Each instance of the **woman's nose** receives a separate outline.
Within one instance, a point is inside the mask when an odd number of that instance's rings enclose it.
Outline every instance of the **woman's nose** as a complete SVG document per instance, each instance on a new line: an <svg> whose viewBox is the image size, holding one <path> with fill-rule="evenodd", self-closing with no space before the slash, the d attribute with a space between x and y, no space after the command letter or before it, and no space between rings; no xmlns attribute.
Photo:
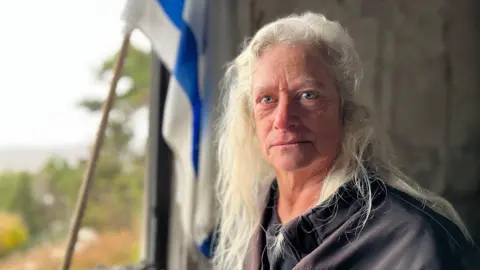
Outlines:
<svg viewBox="0 0 480 270"><path fill-rule="evenodd" d="M292 101L287 98L289 97L280 97L275 111L274 118L274 128L279 129L287 129L298 126L299 120L297 116L296 109Z"/></svg>

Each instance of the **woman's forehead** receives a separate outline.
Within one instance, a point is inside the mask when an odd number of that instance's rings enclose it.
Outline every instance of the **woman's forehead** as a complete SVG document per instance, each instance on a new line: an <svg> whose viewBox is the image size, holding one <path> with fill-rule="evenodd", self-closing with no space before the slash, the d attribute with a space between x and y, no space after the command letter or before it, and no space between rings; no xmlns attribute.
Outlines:
<svg viewBox="0 0 480 270"><path fill-rule="evenodd" d="M287 84L289 88L293 88L308 85L315 85L324 84L326 80L331 79L324 61L320 54L313 53L305 46L280 45L276 45L263 53L255 63L253 67L252 82L253 91L263 90L266 88L278 87L278 84Z"/></svg>

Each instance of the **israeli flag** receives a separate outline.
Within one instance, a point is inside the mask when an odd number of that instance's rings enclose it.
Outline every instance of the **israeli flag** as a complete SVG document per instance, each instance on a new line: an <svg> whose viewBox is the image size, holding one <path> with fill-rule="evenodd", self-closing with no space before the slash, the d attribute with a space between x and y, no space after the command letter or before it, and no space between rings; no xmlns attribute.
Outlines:
<svg viewBox="0 0 480 270"><path fill-rule="evenodd" d="M211 257L211 239L216 219L214 185L216 173L213 146L212 120L215 116L213 111L218 93L218 79L221 72L218 63L227 61L230 57L228 41L218 45L218 40L226 39L208 31L212 24L208 19L208 0L127 0L123 18L126 24L126 31L140 29L150 41L153 49L162 60L171 73L164 114L162 134L173 153L175 161L174 184L176 190L174 196L184 237L186 245L190 244L206 256ZM210 43L213 36L215 40L215 54L209 53L213 48ZM215 14L217 18L215 24L221 24L219 14Z"/></svg>

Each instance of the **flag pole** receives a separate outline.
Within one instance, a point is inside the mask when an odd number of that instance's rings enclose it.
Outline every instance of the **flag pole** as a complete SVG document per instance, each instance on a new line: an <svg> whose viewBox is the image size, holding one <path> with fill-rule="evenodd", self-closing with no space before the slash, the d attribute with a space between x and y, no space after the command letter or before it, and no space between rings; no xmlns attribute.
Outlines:
<svg viewBox="0 0 480 270"><path fill-rule="evenodd" d="M118 81L120 78L121 73L128 50L131 32L129 30L124 36L122 44L116 62L114 72L109 91L108 96L103 106L101 122L97 131L95 143L90 155L90 159L88 165L87 170L84 176L76 206L73 221L71 225L66 249L64 258L61 269L64 270L69 270L74 252L75 245L77 240L78 233L84 214L86 207L90 188L91 188L99 155L104 139L109 115L115 99L116 94L115 94Z"/></svg>

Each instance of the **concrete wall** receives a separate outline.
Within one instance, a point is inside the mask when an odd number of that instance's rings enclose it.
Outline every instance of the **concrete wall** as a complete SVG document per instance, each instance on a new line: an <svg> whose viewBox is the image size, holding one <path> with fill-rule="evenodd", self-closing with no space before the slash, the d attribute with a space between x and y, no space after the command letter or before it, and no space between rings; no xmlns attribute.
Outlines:
<svg viewBox="0 0 480 270"><path fill-rule="evenodd" d="M448 198L462 215L475 238L480 244L480 215L476 209L480 204L480 139L479 126L480 122L479 51L480 30L478 22L480 15L478 0L331 0L298 0L292 1L258 0L254 1L238 1L238 15L237 45L243 36L250 36L260 25L292 12L300 13L309 10L323 13L330 19L337 20L347 27L356 42L357 48L365 64L365 78L360 95L363 101L373 106L382 122L391 135L403 168L422 185Z"/></svg>

